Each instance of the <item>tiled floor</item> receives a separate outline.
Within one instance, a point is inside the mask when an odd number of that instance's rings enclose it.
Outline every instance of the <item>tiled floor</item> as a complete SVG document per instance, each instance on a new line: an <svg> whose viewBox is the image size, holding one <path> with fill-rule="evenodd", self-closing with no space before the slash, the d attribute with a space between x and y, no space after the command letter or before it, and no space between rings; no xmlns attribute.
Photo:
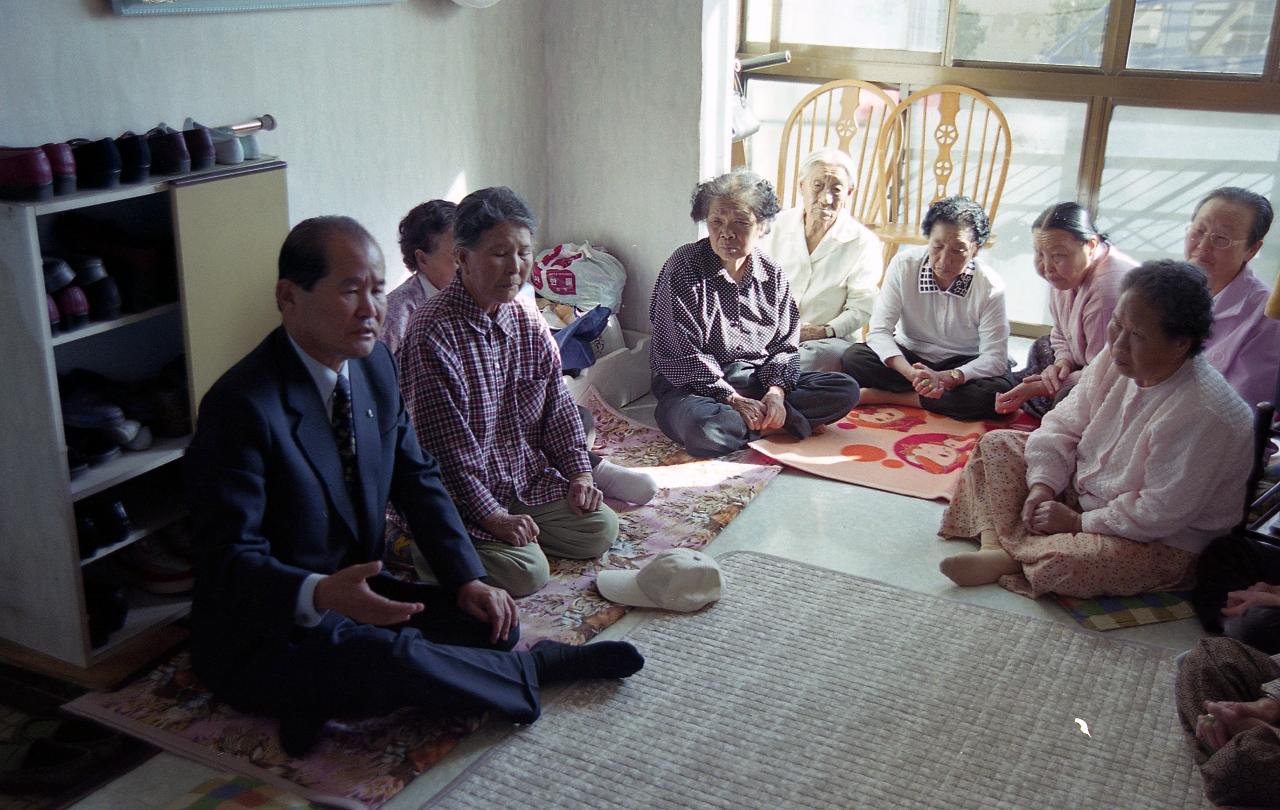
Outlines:
<svg viewBox="0 0 1280 810"><path fill-rule="evenodd" d="M918 592L1071 624L1071 618L1051 601L1033 601L1012 594L994 585L972 589L957 589L936 570L941 559L965 546L939 539L935 533L943 505L814 477L784 470L709 547L714 556L737 550L760 551L815 565L815 577L825 568L871 578ZM76 808L163 808L217 772L173 755L163 753L82 802ZM446 759L385 806L390 810L416 808L437 792L468 763L508 733L506 724L492 723L469 738ZM1188 648L1202 633L1193 619L1107 633L1109 638L1143 641L1178 650ZM635 611L601 635L607 639L623 635L642 619L644 611ZM652 424L652 400L645 399L625 409L631 417Z"/></svg>

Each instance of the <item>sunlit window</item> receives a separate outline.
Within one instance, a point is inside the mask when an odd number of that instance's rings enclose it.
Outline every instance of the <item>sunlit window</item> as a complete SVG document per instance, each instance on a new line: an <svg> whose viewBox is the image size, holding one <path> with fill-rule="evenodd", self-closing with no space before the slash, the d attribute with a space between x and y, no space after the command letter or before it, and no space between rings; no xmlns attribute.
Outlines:
<svg viewBox="0 0 1280 810"><path fill-rule="evenodd" d="M941 52L944 45L947 2L942 0L790 0L782 0L779 40L785 42L848 47L933 52ZM756 6L769 6L757 1Z"/></svg>
<svg viewBox="0 0 1280 810"><path fill-rule="evenodd" d="M959 3L954 52L957 59L1096 67L1100 65L1109 5L1108 0L963 0Z"/></svg>
<svg viewBox="0 0 1280 810"><path fill-rule="evenodd" d="M1262 74L1276 0L1162 0L1158 2L1138 0L1135 11L1127 65L1131 68L1222 73Z"/></svg>
<svg viewBox="0 0 1280 810"><path fill-rule="evenodd" d="M1217 186L1242 186L1277 201L1276 169L1280 150L1280 116L1122 107L1115 111L1109 132L1099 205L1099 227L1109 231L1115 244L1137 259L1183 258L1184 229L1198 200ZM1265 246L1251 266L1266 284L1272 284L1278 272L1277 252Z"/></svg>

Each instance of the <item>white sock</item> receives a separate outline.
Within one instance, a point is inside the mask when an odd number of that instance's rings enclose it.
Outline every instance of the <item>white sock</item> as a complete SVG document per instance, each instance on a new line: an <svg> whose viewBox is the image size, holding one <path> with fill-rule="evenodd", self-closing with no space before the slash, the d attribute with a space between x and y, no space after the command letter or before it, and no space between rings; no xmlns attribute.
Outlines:
<svg viewBox="0 0 1280 810"><path fill-rule="evenodd" d="M650 475L639 470L616 465L606 459L602 459L592 472L595 483L606 496L640 505L648 503L657 493L657 484Z"/></svg>

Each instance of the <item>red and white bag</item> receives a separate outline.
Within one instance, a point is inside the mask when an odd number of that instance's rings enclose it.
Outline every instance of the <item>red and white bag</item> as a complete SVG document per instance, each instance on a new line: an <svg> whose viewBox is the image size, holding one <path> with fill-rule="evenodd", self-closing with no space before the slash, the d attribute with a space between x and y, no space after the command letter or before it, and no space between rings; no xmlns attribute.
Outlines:
<svg viewBox="0 0 1280 810"><path fill-rule="evenodd" d="M589 310L597 306L604 306L616 312L620 306L627 273L620 261L602 249L585 243L564 243L543 251L537 256L530 280L539 296L556 302L570 305L580 310Z"/></svg>

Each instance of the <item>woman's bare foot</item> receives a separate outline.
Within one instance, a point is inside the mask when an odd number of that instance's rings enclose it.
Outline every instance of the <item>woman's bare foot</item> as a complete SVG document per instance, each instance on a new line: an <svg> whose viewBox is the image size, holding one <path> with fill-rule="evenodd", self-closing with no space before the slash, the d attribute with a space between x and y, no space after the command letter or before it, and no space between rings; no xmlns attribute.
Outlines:
<svg viewBox="0 0 1280 810"><path fill-rule="evenodd" d="M1002 549L988 549L974 552L961 553L945 559L939 564L940 571L959 586L968 587L994 583L1002 576L1021 572L1021 565Z"/></svg>

